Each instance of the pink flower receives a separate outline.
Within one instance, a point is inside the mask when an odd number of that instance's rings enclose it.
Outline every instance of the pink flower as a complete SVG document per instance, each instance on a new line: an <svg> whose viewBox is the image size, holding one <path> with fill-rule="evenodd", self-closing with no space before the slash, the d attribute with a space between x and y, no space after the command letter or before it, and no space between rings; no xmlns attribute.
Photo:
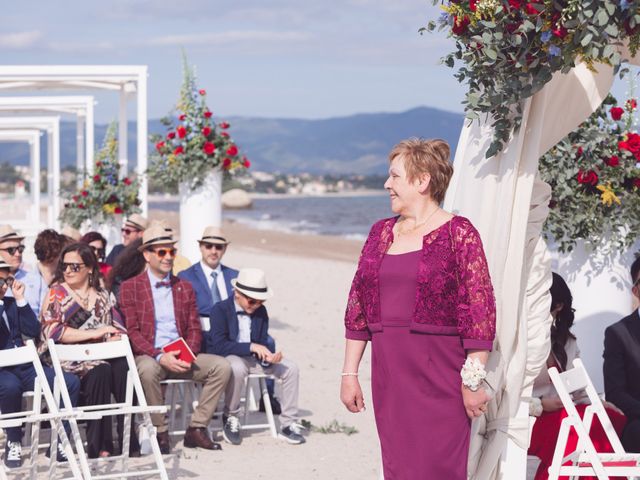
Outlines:
<svg viewBox="0 0 640 480"><path fill-rule="evenodd" d="M131 185L132 181L127 177L126 177L123 179L123 183L126 185Z"/></svg>
<svg viewBox="0 0 640 480"><path fill-rule="evenodd" d="M123 213L123 209L120 207L115 207L114 212L116 214L121 214Z"/></svg>
<svg viewBox="0 0 640 480"><path fill-rule="evenodd" d="M181 114L179 117L180 122L181 121L184 121L186 119L186 115L185 114Z"/></svg>
<svg viewBox="0 0 640 480"><path fill-rule="evenodd" d="M81 193L81 194L83 197L87 197L89 193L87 192L89 191L83 190Z"/></svg>
<svg viewBox="0 0 640 480"><path fill-rule="evenodd" d="M228 129L230 126L231 125L227 122L221 122L219 125L221 129Z"/></svg>
<svg viewBox="0 0 640 480"><path fill-rule="evenodd" d="M224 169L229 169L232 163L231 159L227 158L224 158L223 163L222 165Z"/></svg>
<svg viewBox="0 0 640 480"><path fill-rule="evenodd" d="M249 168L251 166L251 162L247 159L245 157L244 163L243 161L243 165L245 168Z"/></svg>
<svg viewBox="0 0 640 480"><path fill-rule="evenodd" d="M206 95L206 90L202 89L200 89L199 92L200 95Z"/></svg>
<svg viewBox="0 0 640 480"><path fill-rule="evenodd" d="M99 175L94 175L93 177L93 181L95 182L99 182L101 178L101 176Z"/></svg>
<svg viewBox="0 0 640 480"><path fill-rule="evenodd" d="M229 134L226 132L221 132L220 135L221 136L225 138L229 138Z"/></svg>

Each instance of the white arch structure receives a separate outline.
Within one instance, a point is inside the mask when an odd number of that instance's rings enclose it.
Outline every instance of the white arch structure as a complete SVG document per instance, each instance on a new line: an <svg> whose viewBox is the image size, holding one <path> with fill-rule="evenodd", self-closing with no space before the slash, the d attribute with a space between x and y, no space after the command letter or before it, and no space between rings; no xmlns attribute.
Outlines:
<svg viewBox="0 0 640 480"><path fill-rule="evenodd" d="M8 97L0 96L0 112L14 113L31 112L35 113L50 112L64 114L71 114L76 116L76 166L78 174L78 183L80 184L87 169L86 165L93 166L94 162L95 140L94 107L96 103L93 96L40 96Z"/></svg>
<svg viewBox="0 0 640 480"><path fill-rule="evenodd" d="M127 144L127 102L131 96L136 95L137 117L137 164L136 169L140 182L140 196L142 213L147 215L148 205L147 181L144 173L147 168L148 145L147 104L147 85L148 67L144 65L123 66L107 65L74 66L70 65L41 65L35 66L13 65L0 66L0 91L25 90L111 90L119 93L119 128L118 132L119 146L119 160L121 167L121 175L126 175L128 165ZM88 164L89 174L94 164Z"/></svg>
<svg viewBox="0 0 640 480"><path fill-rule="evenodd" d="M0 142L28 142L30 149L30 156L31 178L30 184L31 204L26 219L14 219L6 218L6 222L10 223L24 233L35 233L41 228L40 211L40 177L39 173L40 161L40 141L41 131L38 129L8 129L6 130L0 130Z"/></svg>
<svg viewBox="0 0 640 480"><path fill-rule="evenodd" d="M0 117L0 131L5 130L30 129L47 132L47 193L49 198L47 212L47 225L54 228L59 228L60 200L60 116L45 116L41 117ZM37 164L32 164L32 180L31 185L34 189L34 181L37 177L38 186L37 191L39 200L40 194L40 157L38 154L38 160Z"/></svg>

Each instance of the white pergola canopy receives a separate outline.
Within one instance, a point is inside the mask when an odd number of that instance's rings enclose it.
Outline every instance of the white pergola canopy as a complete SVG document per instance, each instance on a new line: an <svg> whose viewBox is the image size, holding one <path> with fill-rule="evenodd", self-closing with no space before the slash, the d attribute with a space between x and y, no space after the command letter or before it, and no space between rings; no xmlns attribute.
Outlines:
<svg viewBox="0 0 640 480"><path fill-rule="evenodd" d="M76 165L78 176L78 182L82 183L82 176L86 173L91 174L93 169L95 141L94 128L94 110L95 100L93 96L43 96L11 97L0 96L0 113L38 113L47 112L76 115L76 148L77 152Z"/></svg>
<svg viewBox="0 0 640 480"><path fill-rule="evenodd" d="M147 83L148 67L143 65L133 66L98 65L88 66L50 65L28 66L15 65L11 66L0 66L0 91L23 90L53 90L57 89L78 90L110 90L119 92L119 158L122 175L126 175L128 165L127 146L127 101L131 95L136 95L137 105L137 165L136 170L140 179L140 195L142 213L146 215L148 207L147 182L143 174L147 168Z"/></svg>
<svg viewBox="0 0 640 480"><path fill-rule="evenodd" d="M48 195L47 224L57 229L59 225L60 203L60 116L44 116L42 117L0 117L0 132L31 129L37 132L39 137L40 131L47 131L47 191ZM37 159L31 158L32 177L31 182L31 191L36 194L31 196L37 205L37 214L35 218L40 223L39 213L40 209L40 156L38 152ZM39 142L37 147L39 153Z"/></svg>

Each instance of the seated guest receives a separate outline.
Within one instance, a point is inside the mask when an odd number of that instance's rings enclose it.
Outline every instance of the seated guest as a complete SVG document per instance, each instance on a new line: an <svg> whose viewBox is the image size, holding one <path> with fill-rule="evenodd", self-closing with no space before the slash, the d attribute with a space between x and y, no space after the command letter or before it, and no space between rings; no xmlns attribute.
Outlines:
<svg viewBox="0 0 640 480"><path fill-rule="evenodd" d="M624 412L628 420L622 435L622 443L626 451L640 454L640 383L638 379L640 375L640 319L639 310L635 310L633 313L605 329L603 363L605 393L607 400L614 403ZM631 265L632 293L636 300L640 302L640 254Z"/></svg>
<svg viewBox="0 0 640 480"><path fill-rule="evenodd" d="M139 249L142 243L142 238L133 241L121 252L106 278L106 288L111 291L118 301L121 284L125 281L141 273L146 270L146 261L143 254Z"/></svg>
<svg viewBox="0 0 640 480"><path fill-rule="evenodd" d="M64 248L61 254L53 283L42 311L42 341L40 349L44 359L48 359L47 339L52 339L57 343L72 344L118 340L125 330L119 317L113 318L115 298L101 286L98 262L91 248L83 243L74 243ZM113 395L117 402L124 402L126 394L127 363L123 357L107 361L62 362L63 370L81 377L81 401L86 405L110 404ZM87 421L88 458L106 457L121 451L123 440L123 417L117 417L118 450L113 447L111 416L100 419ZM135 432L132 427L130 454L136 457L140 449Z"/></svg>
<svg viewBox="0 0 640 480"><path fill-rule="evenodd" d="M0 258L0 349L5 350L23 346L23 337L37 339L40 334L40 323L25 298L25 288L24 284L10 276L10 265ZM31 363L16 366L0 368L0 410L4 414L20 412L22 408L22 396L24 392L33 390L36 373ZM19 468L22 464L21 448L22 426L6 428L6 442L4 458L5 466L9 468ZM80 380L74 375L65 373L64 377L73 405L77 405L80 386ZM44 371L51 389L53 389L54 372L52 368L45 366ZM57 455L58 461L66 461L66 457L59 441ZM6 297L5 293L9 287L13 288L14 298ZM68 425L64 425L68 432Z"/></svg>
<svg viewBox="0 0 640 480"><path fill-rule="evenodd" d="M17 280L22 281L27 272L23 267L23 253L25 249L23 242L25 237L20 235L9 225L0 225L0 259L9 265L11 276ZM6 295L12 297L13 295L10 288Z"/></svg>
<svg viewBox="0 0 640 480"><path fill-rule="evenodd" d="M231 365L232 376L225 393L224 422L223 437L228 442L238 446L241 442L241 428L238 416L246 379L250 373L269 373L282 380L282 411L280 415L281 429L279 437L292 444L300 444L306 442L301 433L303 427L298 422L298 401L299 371L297 365L288 359L283 358L282 352L272 353L267 347L269 317L263 303L272 296L272 291L268 288L264 273L260 270L247 268L240 271L238 277L231 282L235 293L227 299L214 305L211 314L211 330L205 333L207 352L225 356Z"/></svg>
<svg viewBox="0 0 640 480"><path fill-rule="evenodd" d="M574 359L579 358L580 354L575 336L569 331L574 321L573 299L569 288L561 276L553 272L553 281L550 291L552 299L551 310L553 321L551 328L551 350L546 365L534 382L533 393L533 400L530 407L530 413L538 417L534 425L528 454L539 457L541 461L535 476L535 480L547 480L548 470L552 462L561 423L567 414L548 374L548 368L555 367L561 372L571 368ZM600 423L596 418L591 428L590 436L597 452L614 452ZM617 434L621 433L626 421L624 415L613 405L603 402ZM575 450L578 438L574 430L571 430L565 451L565 456ZM588 403L586 393L582 397L574 398L579 415L583 416Z"/></svg>
<svg viewBox="0 0 640 480"><path fill-rule="evenodd" d="M93 251L99 263L99 270L102 276L106 277L112 267L110 264L105 263L105 259L107 242L105 238L100 233L95 231L92 231L85 234L80 240L81 243L84 243L89 245Z"/></svg>
<svg viewBox="0 0 640 480"><path fill-rule="evenodd" d="M124 243L115 245L110 252L106 260L106 263L112 266L114 265L117 257L129 243L139 238L141 238L144 231L148 225L148 220L144 217L138 214L132 214L124 223L124 225L121 230Z"/></svg>
<svg viewBox="0 0 640 480"><path fill-rule="evenodd" d="M35 254L38 261L36 268L26 273L23 280L26 289L25 296L34 313L39 317L42 306L54 277L60 254L64 247L69 244L68 238L52 229L47 229L42 231L37 235L34 246Z"/></svg>
<svg viewBox="0 0 640 480"><path fill-rule="evenodd" d="M172 230L156 224L145 230L140 248L148 265L147 271L123 282L120 291L119 306L125 318L142 385L149 405L164 405L160 381L169 378L184 378L203 383L202 392L184 437L184 446L190 448L198 447L217 451L222 447L210 439L207 433L207 427L215 411L218 401L228 382L231 372L229 364L219 356L200 353L202 337L195 296L190 283L171 275L176 249ZM170 453L167 419L163 414L151 414L152 421L157 430L158 443L163 454ZM180 338L184 340L196 356L192 364L181 360L179 351L163 352L162 347Z"/></svg>
<svg viewBox="0 0 640 480"><path fill-rule="evenodd" d="M219 302L228 298L233 292L231 281L237 277L238 271L222 264L222 259L230 242L226 238L220 228L209 226L204 229L202 238L198 241L201 253L201 261L181 272L178 276L182 279L189 281L193 287L196 295L198 310L203 325L209 325L209 316L214 305ZM278 400L274 395L274 382L270 379L267 384L271 400L272 411L276 414L281 414L281 406ZM276 350L275 340L268 335L266 345L273 354ZM260 410L264 412L264 405L262 397L260 403ZM204 329L209 330L210 326Z"/></svg>

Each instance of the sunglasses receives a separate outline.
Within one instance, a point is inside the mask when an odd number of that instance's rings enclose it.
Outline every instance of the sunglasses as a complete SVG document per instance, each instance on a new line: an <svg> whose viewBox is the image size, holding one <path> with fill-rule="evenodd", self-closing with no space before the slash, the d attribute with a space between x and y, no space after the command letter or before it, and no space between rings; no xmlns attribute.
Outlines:
<svg viewBox="0 0 640 480"><path fill-rule="evenodd" d="M162 248L160 249L154 249L150 250L153 251L159 258L163 258L166 256L168 256L174 259L178 251L174 248L168 249L164 249Z"/></svg>
<svg viewBox="0 0 640 480"><path fill-rule="evenodd" d="M12 285L14 281L14 277L8 277L6 278L0 278L0 289L4 287L5 285L10 288Z"/></svg>
<svg viewBox="0 0 640 480"><path fill-rule="evenodd" d="M239 292L244 298L250 306L259 305L263 304L265 301L266 300L262 300L254 299L240 292Z"/></svg>
<svg viewBox="0 0 640 480"><path fill-rule="evenodd" d="M104 248L100 248L93 246L89 247L91 248L98 259L100 259L104 257L105 255L105 250Z"/></svg>
<svg viewBox="0 0 640 480"><path fill-rule="evenodd" d="M201 244L206 250L210 250L213 248L218 251L220 251L224 250L225 246L226 245L216 244L206 243L202 242Z"/></svg>
<svg viewBox="0 0 640 480"><path fill-rule="evenodd" d="M69 269L71 270L69 271L76 273L80 271L83 266L86 264L82 263L69 263L63 262L62 265L62 271L65 272Z"/></svg>
<svg viewBox="0 0 640 480"><path fill-rule="evenodd" d="M137 232L139 231L135 229L126 228L122 228L121 231L123 234L127 235L127 236Z"/></svg>
<svg viewBox="0 0 640 480"><path fill-rule="evenodd" d="M20 245L16 247L1 248L0 250L8 252L9 255L12 256L17 252L21 254L23 253L25 249L25 245Z"/></svg>

